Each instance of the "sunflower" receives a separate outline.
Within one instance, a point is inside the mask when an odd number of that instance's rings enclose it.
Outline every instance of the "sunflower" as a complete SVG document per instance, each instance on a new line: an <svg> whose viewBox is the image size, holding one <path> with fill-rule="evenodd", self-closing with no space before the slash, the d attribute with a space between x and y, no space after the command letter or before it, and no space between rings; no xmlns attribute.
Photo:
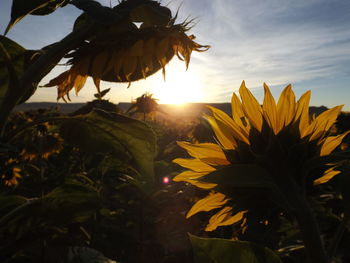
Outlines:
<svg viewBox="0 0 350 263"><path fill-rule="evenodd" d="M176 55L179 59L184 61L187 69L189 64L192 51L206 51L210 46L197 44L194 40L195 36L185 34L189 29L190 22L175 24L176 17L171 17L171 12L168 8L161 6L158 2L146 0L133 1L129 0L122 2L112 9L107 8L109 16L111 13L117 18L123 16L124 20L105 26L100 26L97 22L95 35L84 42L72 52L66 56L70 60L66 63L72 66L70 69L62 73L43 87L58 86L58 95L57 100L61 98L65 100L65 95L69 100L69 90L75 89L76 95L83 87L88 77L92 77L98 91L100 93L100 81L123 82L130 83L147 77L162 69L165 78L165 65ZM77 19L76 25L84 24L86 17L83 16ZM134 23L142 23L138 28Z"/></svg>
<svg viewBox="0 0 350 263"><path fill-rule="evenodd" d="M258 208L266 210L265 201L273 200L283 207L294 210L298 208L295 199L298 194L304 195L307 187L317 184L325 183L338 174L336 163L330 161L329 156L342 141L349 132L334 136L330 136L330 129L335 122L342 106L332 108L315 117L309 117L309 104L311 92L307 91L297 101L290 85L284 89L277 103L275 101L267 85L264 83L264 100L261 106L242 81L239 91L241 100L234 92L232 99L232 113L231 117L219 109L209 106L210 114L204 115L215 134L216 143L202 143L194 144L187 142L178 142L179 146L185 149L192 159L179 158L172 161L187 169L172 180L187 182L200 188L210 190L209 195L195 203L187 214L187 218L199 212L219 209L210 219L205 231L212 231L221 226L242 222L251 209Z"/></svg>
<svg viewBox="0 0 350 263"><path fill-rule="evenodd" d="M159 99L152 98L153 94L150 94L146 92L146 93L136 99L136 101L133 101L132 104L127 111L128 112L132 115L136 113L143 113L144 117L144 121L145 119L146 114L149 114L159 110L157 100Z"/></svg>
<svg viewBox="0 0 350 263"><path fill-rule="evenodd" d="M1 176L2 182L3 180L4 185L9 186L14 186L18 184L19 182L18 180L22 178L21 172L23 171L17 166L18 164L18 162L17 161L13 159L10 159L5 162L4 172Z"/></svg>
<svg viewBox="0 0 350 263"><path fill-rule="evenodd" d="M52 128L49 123L44 123L39 125L34 128L29 136L24 138L25 144L20 154L23 159L27 161L33 161L43 159L48 159L51 155L59 153L63 147L63 140L58 133L52 132L50 130Z"/></svg>

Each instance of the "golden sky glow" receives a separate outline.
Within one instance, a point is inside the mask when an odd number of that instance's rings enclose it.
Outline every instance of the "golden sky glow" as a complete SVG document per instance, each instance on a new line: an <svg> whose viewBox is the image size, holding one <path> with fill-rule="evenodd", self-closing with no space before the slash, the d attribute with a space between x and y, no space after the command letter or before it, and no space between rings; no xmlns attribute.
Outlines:
<svg viewBox="0 0 350 263"><path fill-rule="evenodd" d="M166 104L181 104L191 102L201 102L204 98L202 81L200 75L196 72L189 68L186 72L184 65L179 63L174 63L176 61L173 61L173 64L166 67L166 81L160 80L155 83L155 88L153 89L153 93L155 98L159 99L159 103Z"/></svg>
<svg viewBox="0 0 350 263"><path fill-rule="evenodd" d="M205 0L201 1L185 0L165 0L166 5L174 12L181 6L177 22L183 22L188 18L197 18L195 26L188 32L195 35L199 43L212 45L208 52L193 54L187 73L183 64L179 62L178 71L173 77L172 64L178 64L176 57L166 66L168 82L163 83L160 71L146 80L137 81L127 90L128 83L102 83L102 89L112 88L105 98L115 103L122 102L129 102L147 92L154 94L160 103L193 101L197 102L202 98L202 102L212 103L217 102L229 102L231 93L239 88L240 84L244 79L261 104L263 97L262 82L268 83L273 94L277 95L287 84L292 83L298 95L308 90L313 90L311 105L318 106L324 105L330 107L341 104L345 104L344 110L349 111L350 81L349 67L350 63L350 42L349 38L350 30L350 1L335 0L295 1L282 1L284 4L276 4L277 0L260 1L256 0L240 1ZM81 12L72 5L68 5L47 16L27 16L11 30L7 36L28 49L39 49L60 40L71 32L74 22ZM56 101L57 94L56 88L39 88L28 102ZM96 89L89 79L86 86L78 95L71 94L72 102L84 102L92 100ZM0 17L0 31L3 32L10 18L12 0L1 0ZM41 84L42 85L66 69L61 66L54 70ZM97 0L104 5L117 4L119 0ZM191 86L185 83L186 78L190 79ZM184 79L180 80L181 75L187 75Z"/></svg>

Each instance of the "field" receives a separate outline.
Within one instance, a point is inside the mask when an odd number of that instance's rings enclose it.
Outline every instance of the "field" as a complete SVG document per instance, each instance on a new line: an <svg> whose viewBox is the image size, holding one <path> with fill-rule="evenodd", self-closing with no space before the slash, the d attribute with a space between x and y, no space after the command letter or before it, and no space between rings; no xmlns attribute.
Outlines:
<svg viewBox="0 0 350 263"><path fill-rule="evenodd" d="M9 20L0 39L0 262L9 263L323 263L350 263L350 113L344 111L349 77L349 44L348 31L350 4L345 1L315 1L299 3L268 1L184 1L184 9L201 12L206 25L193 35L192 29L197 26L197 20L182 13L182 4L175 8L176 0L168 2L149 0L37 0L33 1L4 0L0 9L0 21L8 10ZM107 98L137 98L133 101L115 104ZM89 100L83 103L73 103L73 93ZM256 96L253 87L270 77ZM39 102L45 97L60 103ZM210 101L214 103L184 103L189 101ZM137 90L144 90L141 96L135 97ZM235 84L235 94L227 92ZM96 87L95 95L87 86ZM56 17L56 23L49 23L51 17ZM312 105L339 105L329 107Z"/></svg>

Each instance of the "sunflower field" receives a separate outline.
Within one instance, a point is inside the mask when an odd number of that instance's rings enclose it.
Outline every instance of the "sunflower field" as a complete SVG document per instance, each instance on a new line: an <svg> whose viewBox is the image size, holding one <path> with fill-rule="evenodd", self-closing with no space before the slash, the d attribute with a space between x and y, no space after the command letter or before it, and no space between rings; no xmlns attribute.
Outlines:
<svg viewBox="0 0 350 263"><path fill-rule="evenodd" d="M264 83L264 98L261 105L242 81L238 94L232 93L230 111L207 105L201 117L173 120L166 115L152 94L145 93L132 102L128 109L123 109L103 98L110 90L101 90L100 81L131 84L159 72L166 76L166 66L174 58L189 66L192 52L206 52L211 46L199 44L190 33L191 21L177 22L177 13L173 14L169 8L154 0L121 0L115 7L106 7L93 0L13 0L10 20L4 35L0 35L0 262L99 263L229 263L233 262L252 263L307 263L350 262L350 114L342 111L341 105L313 114L310 109L311 91L306 92L297 99L290 84L283 90L278 99L273 97L268 86ZM36 50L29 50L5 36L26 15L44 16L68 4L73 5L82 11L69 34L60 41ZM66 114L55 108L26 111L16 111L15 107L27 101L36 91L43 78L61 61L69 68L53 78L41 87L57 87L57 100L70 101L70 91L78 93L91 77L96 88L95 100L88 102L77 110Z"/></svg>

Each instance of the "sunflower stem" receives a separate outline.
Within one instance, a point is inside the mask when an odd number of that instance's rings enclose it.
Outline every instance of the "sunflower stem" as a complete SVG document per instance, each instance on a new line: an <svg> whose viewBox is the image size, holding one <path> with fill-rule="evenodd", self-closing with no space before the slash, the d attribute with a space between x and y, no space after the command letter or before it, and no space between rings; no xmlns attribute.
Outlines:
<svg viewBox="0 0 350 263"><path fill-rule="evenodd" d="M328 261L324 246L321 237L318 224L315 218L307 201L304 196L299 190L300 190L295 181L291 177L289 180L285 177L282 184L280 184L281 189L285 196L288 202L297 222L304 242L306 253L308 258L308 262L313 263L327 263Z"/></svg>
<svg viewBox="0 0 350 263"><path fill-rule="evenodd" d="M349 221L349 217L347 216L345 216L340 224L339 224L335 234L329 245L328 250L328 254L330 258L332 258L336 255L337 249L342 238L345 232L346 228L347 225Z"/></svg>
<svg viewBox="0 0 350 263"><path fill-rule="evenodd" d="M299 205L298 209L295 212L295 216L299 226L305 244L306 252L309 258L309 261L312 262L324 263L328 262L324 246L322 242L319 229L318 224L307 202L304 198L300 196L299 198L297 197Z"/></svg>

